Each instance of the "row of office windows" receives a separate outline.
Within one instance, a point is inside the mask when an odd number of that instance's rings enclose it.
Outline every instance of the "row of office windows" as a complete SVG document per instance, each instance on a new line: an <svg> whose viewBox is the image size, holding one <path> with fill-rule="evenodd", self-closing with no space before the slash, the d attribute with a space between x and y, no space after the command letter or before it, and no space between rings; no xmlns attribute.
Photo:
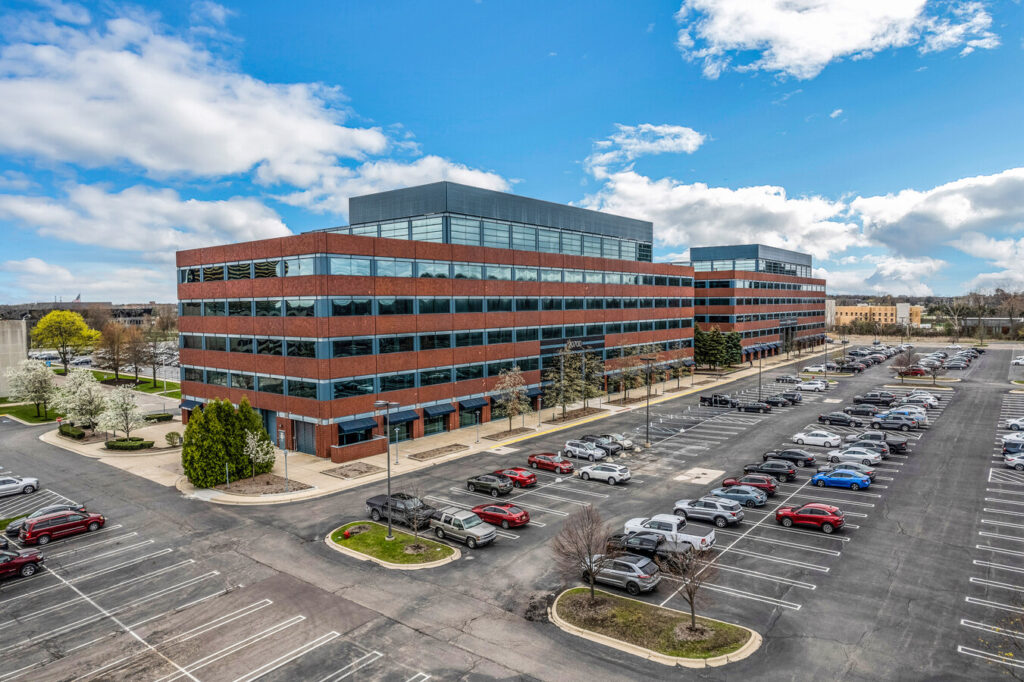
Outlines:
<svg viewBox="0 0 1024 682"><path fill-rule="evenodd" d="M724 323L747 322L769 320L785 320L812 317L822 317L824 313L820 311L793 311L770 313L735 315L694 315L694 322L699 323L711 322L714 323Z"/></svg>
<svg viewBox="0 0 1024 682"><path fill-rule="evenodd" d="M811 266L764 259L724 259L726 260L694 261L689 264L698 272L719 271L750 271L779 274L811 278Z"/></svg>
<svg viewBox="0 0 1024 682"><path fill-rule="evenodd" d="M530 327L418 334L406 334L320 339L296 339L292 338L182 334L181 348L292 357L315 358L322 359L502 344L517 342L557 340L623 333L691 328L691 319L669 319L558 326Z"/></svg>
<svg viewBox="0 0 1024 682"><path fill-rule="evenodd" d="M630 298L494 297L382 297L357 296L353 297L333 297L215 300L187 300L179 303L179 316L306 317L436 314L539 311L668 308L692 308L693 300L689 298Z"/></svg>
<svg viewBox="0 0 1024 682"><path fill-rule="evenodd" d="M419 241L425 241L528 251L650 262L652 258L652 247L649 243L566 230L516 223L499 222L466 216L450 215L376 223L364 223L325 230L334 233Z"/></svg>
<svg viewBox="0 0 1024 682"><path fill-rule="evenodd" d="M775 328L769 328L745 331L741 332L742 338L755 338L763 336L782 335L782 328L777 327ZM814 323L787 327L787 329L793 329L800 331L815 329L821 329L825 327L824 323Z"/></svg>
<svg viewBox="0 0 1024 682"><path fill-rule="evenodd" d="M790 297L764 298L732 297L730 298L694 298L693 301L694 306L714 306L719 305L723 306L727 305L731 306L744 305L780 305L803 304L817 304L824 310L824 300L820 298L796 298Z"/></svg>
<svg viewBox="0 0 1024 682"><path fill-rule="evenodd" d="M694 280L694 289L735 288L742 288L799 291L825 291L825 284L806 284L782 282L772 282L756 280L745 280L741 279L735 280L728 279L724 280Z"/></svg>
<svg viewBox="0 0 1024 682"><path fill-rule="evenodd" d="M186 283L317 275L506 281L624 285L669 286L693 286L693 278L684 276L653 275L599 270L567 269L460 262L318 254L257 261L245 261L178 268L178 283Z"/></svg>

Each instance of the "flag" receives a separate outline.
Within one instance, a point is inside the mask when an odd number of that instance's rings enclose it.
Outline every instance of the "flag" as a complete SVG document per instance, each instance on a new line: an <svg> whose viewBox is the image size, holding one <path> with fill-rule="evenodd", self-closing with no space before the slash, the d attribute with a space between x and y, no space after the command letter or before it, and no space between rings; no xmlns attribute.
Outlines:
<svg viewBox="0 0 1024 682"><path fill-rule="evenodd" d="M79 293L73 301L74 302L80 302L81 300L81 294Z"/></svg>

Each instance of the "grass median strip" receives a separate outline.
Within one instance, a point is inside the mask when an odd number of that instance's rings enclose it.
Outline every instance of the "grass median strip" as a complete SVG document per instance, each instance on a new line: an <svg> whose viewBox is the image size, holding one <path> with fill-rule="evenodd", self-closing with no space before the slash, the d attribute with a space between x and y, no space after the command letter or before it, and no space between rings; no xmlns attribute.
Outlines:
<svg viewBox="0 0 1024 682"><path fill-rule="evenodd" d="M8 518L0 519L0 531L6 530L7 526L12 522L28 516L26 512L25 514L22 514Z"/></svg>
<svg viewBox="0 0 1024 682"><path fill-rule="evenodd" d="M357 521L345 525L332 532L331 540L341 546L386 562L398 564L417 564L438 561L451 556L454 552L453 547L422 537L417 537L409 533L393 529L394 540L386 540L387 530L386 526L368 521ZM346 538L345 531L349 531L350 537Z"/></svg>
<svg viewBox="0 0 1024 682"><path fill-rule="evenodd" d="M697 617L698 632L691 632L689 614L599 591L595 600L591 602L588 588L575 588L563 593L554 605L558 616L571 625L669 656L702 659L711 658L735 652L747 643L751 635L747 629L716 620Z"/></svg>
<svg viewBox="0 0 1024 682"><path fill-rule="evenodd" d="M62 414L50 408L44 416L42 407L39 408L39 415L36 414L37 410L35 404L21 404L23 405L5 406L0 406L0 416L9 415L13 417L29 423L35 424L54 421L58 417L62 417Z"/></svg>

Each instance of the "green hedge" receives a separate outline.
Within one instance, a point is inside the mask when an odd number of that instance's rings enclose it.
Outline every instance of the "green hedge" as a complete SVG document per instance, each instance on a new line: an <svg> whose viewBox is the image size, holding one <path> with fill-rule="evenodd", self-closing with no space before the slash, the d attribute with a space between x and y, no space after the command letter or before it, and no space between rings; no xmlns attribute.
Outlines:
<svg viewBox="0 0 1024 682"><path fill-rule="evenodd" d="M167 422L173 420L173 415L168 413L161 413L159 414L153 414L144 416L144 419L149 422Z"/></svg>
<svg viewBox="0 0 1024 682"><path fill-rule="evenodd" d="M155 441L145 441L138 437L132 437L129 439L110 440L105 443L105 448L113 450L139 450L153 447Z"/></svg>
<svg viewBox="0 0 1024 682"><path fill-rule="evenodd" d="M78 428L70 425L61 425L58 430L60 434L71 438L80 440L84 438L85 434L84 430Z"/></svg>

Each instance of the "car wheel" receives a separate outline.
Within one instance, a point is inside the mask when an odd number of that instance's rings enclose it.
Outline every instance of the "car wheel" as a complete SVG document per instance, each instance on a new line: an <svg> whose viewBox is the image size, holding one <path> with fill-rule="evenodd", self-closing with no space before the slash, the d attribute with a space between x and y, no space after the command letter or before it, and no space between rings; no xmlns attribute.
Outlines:
<svg viewBox="0 0 1024 682"><path fill-rule="evenodd" d="M763 408L759 408L758 411L758 413L764 413L764 409Z"/></svg>
<svg viewBox="0 0 1024 682"><path fill-rule="evenodd" d="M797 467L803 468L805 465L803 461L797 461L796 463Z"/></svg>
<svg viewBox="0 0 1024 682"><path fill-rule="evenodd" d="M900 426L900 430L905 432L909 430L909 426L905 424L904 424Z"/></svg>
<svg viewBox="0 0 1024 682"><path fill-rule="evenodd" d="M832 456L829 460L833 463L838 463L840 462L840 458L837 456Z"/></svg>
<svg viewBox="0 0 1024 682"><path fill-rule="evenodd" d="M616 485L617 481L614 477L610 477L605 481L609 484L608 485L612 486Z"/></svg>
<svg viewBox="0 0 1024 682"><path fill-rule="evenodd" d="M1016 424L1014 424L1010 426L1011 430L1016 431L1020 429L1020 426Z"/></svg>
<svg viewBox="0 0 1024 682"><path fill-rule="evenodd" d="M30 577L36 573L38 569L36 564L30 563L22 566L20 570L20 575L23 577Z"/></svg>
<svg viewBox="0 0 1024 682"><path fill-rule="evenodd" d="M874 429L879 429L880 427L880 423L878 422L873 422L870 426Z"/></svg>
<svg viewBox="0 0 1024 682"><path fill-rule="evenodd" d="M825 482L824 480L820 480L816 482L816 485L819 487L825 487Z"/></svg>
<svg viewBox="0 0 1024 682"><path fill-rule="evenodd" d="M498 489L494 488L495 489L491 489L490 493L492 497L496 497L495 498L499 496L499 492Z"/></svg>
<svg viewBox="0 0 1024 682"><path fill-rule="evenodd" d="M592 454L591 453L588 457L588 459L590 462L594 462L595 460L595 456Z"/></svg>
<svg viewBox="0 0 1024 682"><path fill-rule="evenodd" d="M100 527L98 522L92 521L88 526L88 531L93 532L99 529L99 527Z"/></svg>
<svg viewBox="0 0 1024 682"><path fill-rule="evenodd" d="M826 425L831 425L831 420L830 420L827 419L822 422Z"/></svg>
<svg viewBox="0 0 1024 682"><path fill-rule="evenodd" d="M507 530L510 526L507 520L502 520L501 523L502 528Z"/></svg>
<svg viewBox="0 0 1024 682"><path fill-rule="evenodd" d="M37 544L41 546L46 544L50 541L50 537L47 535L41 535L37 540Z"/></svg>
<svg viewBox="0 0 1024 682"><path fill-rule="evenodd" d="M783 526L788 528L792 527L793 523L792 519L788 518L783 518L781 522Z"/></svg>
<svg viewBox="0 0 1024 682"><path fill-rule="evenodd" d="M440 539L444 539L445 535L445 531L441 528L437 528L436 527L435 532L436 537Z"/></svg>
<svg viewBox="0 0 1024 682"><path fill-rule="evenodd" d="M1024 471L1024 464L1019 464L1019 463L1015 465L1014 469L1017 471Z"/></svg>
<svg viewBox="0 0 1024 682"><path fill-rule="evenodd" d="M476 488L474 484L470 483L467 483L467 487L470 492L476 492Z"/></svg>
<svg viewBox="0 0 1024 682"><path fill-rule="evenodd" d="M860 489L860 488L859 484L855 483L852 483L851 486L851 490L856 491Z"/></svg>
<svg viewBox="0 0 1024 682"><path fill-rule="evenodd" d="M636 596L640 593L640 589L638 585L633 582L629 582L626 586L627 592L632 595Z"/></svg>
<svg viewBox="0 0 1024 682"><path fill-rule="evenodd" d="M870 461L865 459L861 463L865 466L870 466Z"/></svg>
<svg viewBox="0 0 1024 682"><path fill-rule="evenodd" d="M584 472L580 474L580 478L583 480L589 480L590 476L588 472Z"/></svg>
<svg viewBox="0 0 1024 682"><path fill-rule="evenodd" d="M754 508L755 504L754 500L747 500L744 504L745 504L745 506L749 508Z"/></svg>
<svg viewBox="0 0 1024 682"><path fill-rule="evenodd" d="M380 521L381 517L380 513L377 509L373 509L371 512L370 516L373 521Z"/></svg>
<svg viewBox="0 0 1024 682"><path fill-rule="evenodd" d="M26 494L30 494L34 492L35 491L35 487L31 485L29 485L24 487L22 492Z"/></svg>
<svg viewBox="0 0 1024 682"><path fill-rule="evenodd" d="M714 521L715 525L720 528L724 528L727 524L726 519L723 517L716 517Z"/></svg>
<svg viewBox="0 0 1024 682"><path fill-rule="evenodd" d="M532 468L537 469L538 466L536 462L531 462L530 465Z"/></svg>
<svg viewBox="0 0 1024 682"><path fill-rule="evenodd" d="M467 547L471 549L475 549L477 545L477 543L476 539L472 537L468 537L466 540Z"/></svg>
<svg viewBox="0 0 1024 682"><path fill-rule="evenodd" d="M803 445L805 441L802 439L797 439L796 442L797 444L802 445Z"/></svg>
<svg viewBox="0 0 1024 682"><path fill-rule="evenodd" d="M519 488L521 487L519 482L517 481L513 481L513 484L514 488Z"/></svg>
<svg viewBox="0 0 1024 682"><path fill-rule="evenodd" d="M826 522L821 526L822 531L826 534L832 534L835 529L831 523Z"/></svg>

